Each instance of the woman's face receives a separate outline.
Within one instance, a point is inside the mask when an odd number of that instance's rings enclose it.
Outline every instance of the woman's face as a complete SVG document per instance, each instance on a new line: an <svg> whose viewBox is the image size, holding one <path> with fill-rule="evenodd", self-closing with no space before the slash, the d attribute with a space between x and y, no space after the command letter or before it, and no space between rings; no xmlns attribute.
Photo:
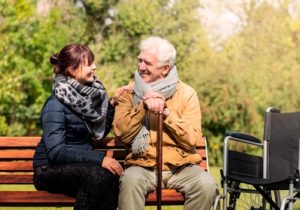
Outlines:
<svg viewBox="0 0 300 210"><path fill-rule="evenodd" d="M79 82L83 84L93 82L95 74L96 66L93 62L90 66L88 63L87 59L85 59L85 61L76 69L71 70L71 76Z"/></svg>

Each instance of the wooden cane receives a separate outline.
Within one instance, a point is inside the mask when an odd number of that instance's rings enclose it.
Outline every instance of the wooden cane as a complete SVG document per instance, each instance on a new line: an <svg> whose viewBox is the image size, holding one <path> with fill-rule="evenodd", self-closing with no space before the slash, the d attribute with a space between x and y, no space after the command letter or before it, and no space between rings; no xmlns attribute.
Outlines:
<svg viewBox="0 0 300 210"><path fill-rule="evenodd" d="M161 210L161 206L162 192L161 194L162 186L162 146L163 138L162 140L163 122L163 116L162 114L158 114L158 121L157 126L158 124L157 133L157 148L156 146L157 154L157 187L156 191L157 201L157 210Z"/></svg>

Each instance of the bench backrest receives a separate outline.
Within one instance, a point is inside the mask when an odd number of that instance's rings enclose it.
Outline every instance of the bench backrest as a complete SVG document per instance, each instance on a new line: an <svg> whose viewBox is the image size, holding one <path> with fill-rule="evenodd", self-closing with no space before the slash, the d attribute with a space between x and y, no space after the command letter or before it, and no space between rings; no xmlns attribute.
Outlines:
<svg viewBox="0 0 300 210"><path fill-rule="evenodd" d="M26 137L0 137L0 184L32 184L32 176L33 172L32 161L33 156L36 146L40 140L41 137L37 136L33 137ZM96 149L107 153L107 155L113 157L119 161L123 165L126 154L126 150L124 144L112 137L107 137L105 140L96 142L94 145ZM203 160L200 164L202 168L208 171L208 162L206 142L206 138L204 137L197 142L197 152L202 156Z"/></svg>

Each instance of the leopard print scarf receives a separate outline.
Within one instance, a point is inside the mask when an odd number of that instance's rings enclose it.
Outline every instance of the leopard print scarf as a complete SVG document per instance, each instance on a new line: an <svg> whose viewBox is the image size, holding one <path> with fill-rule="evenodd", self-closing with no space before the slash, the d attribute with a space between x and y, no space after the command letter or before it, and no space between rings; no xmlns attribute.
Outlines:
<svg viewBox="0 0 300 210"><path fill-rule="evenodd" d="M99 140L103 138L105 130L106 119L106 115L108 107L108 98L107 93L104 87L100 81L95 78L91 85L92 86L87 86L70 77L67 77L61 74L56 74L55 79L54 85L53 87L54 93L58 99L81 117L95 140Z"/></svg>

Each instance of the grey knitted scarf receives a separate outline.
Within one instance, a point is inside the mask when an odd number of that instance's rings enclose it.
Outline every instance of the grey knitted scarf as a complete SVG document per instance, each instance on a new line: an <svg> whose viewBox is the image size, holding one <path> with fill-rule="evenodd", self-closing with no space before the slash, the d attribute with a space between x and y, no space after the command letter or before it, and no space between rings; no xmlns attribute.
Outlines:
<svg viewBox="0 0 300 210"><path fill-rule="evenodd" d="M75 112L81 117L95 140L99 140L102 139L105 131L106 116L108 105L108 98L107 93L104 87L100 81L95 78L91 85L92 86L87 86L70 77L66 77L60 73L55 76L55 80L53 88L54 92L57 97L62 103L66 105Z"/></svg>
<svg viewBox="0 0 300 210"><path fill-rule="evenodd" d="M167 99L174 95L178 82L178 75L177 70L175 65L174 65L168 74L164 79L155 82L149 83L145 83L137 71L135 73L134 89L133 106L137 105L137 104L143 97L145 93L149 91L153 91L157 92L161 94ZM143 153L149 148L149 126L147 123L147 117L145 116L143 121L143 125L141 129L137 135L134 139L132 145L132 151L135 155Z"/></svg>

